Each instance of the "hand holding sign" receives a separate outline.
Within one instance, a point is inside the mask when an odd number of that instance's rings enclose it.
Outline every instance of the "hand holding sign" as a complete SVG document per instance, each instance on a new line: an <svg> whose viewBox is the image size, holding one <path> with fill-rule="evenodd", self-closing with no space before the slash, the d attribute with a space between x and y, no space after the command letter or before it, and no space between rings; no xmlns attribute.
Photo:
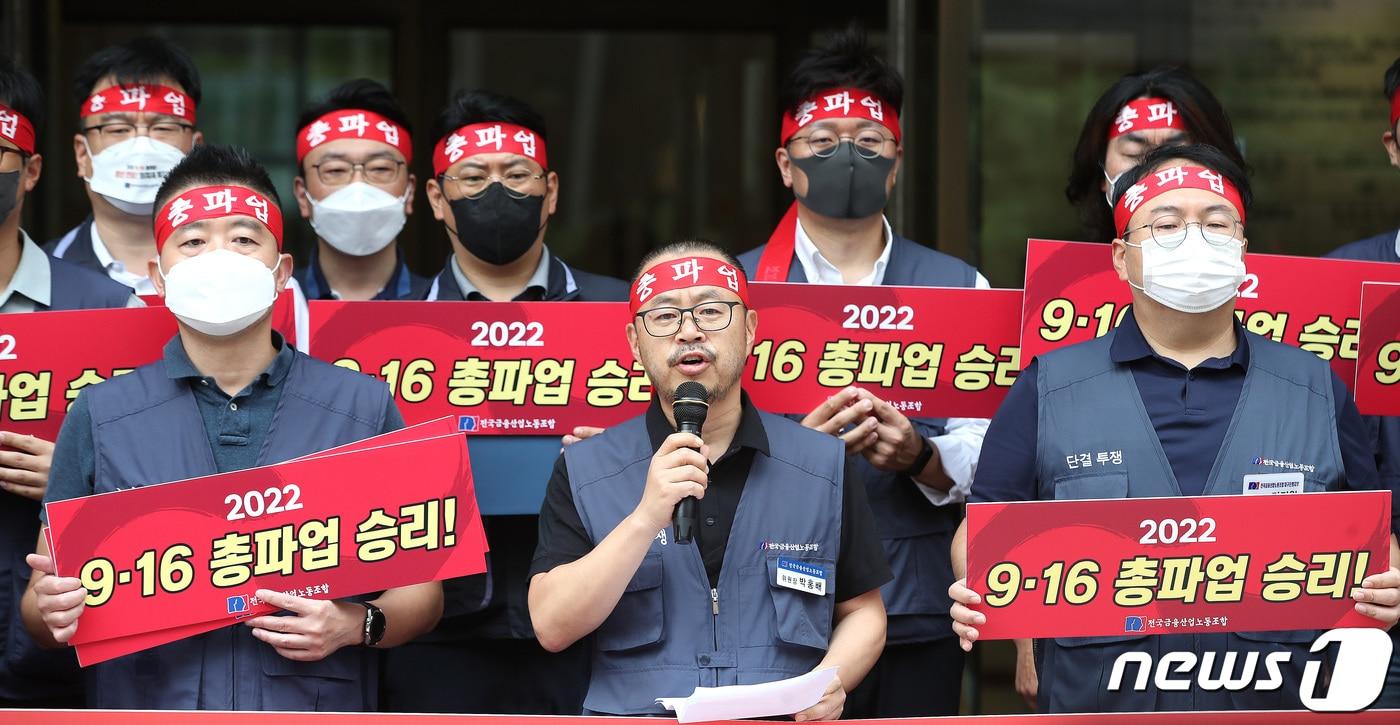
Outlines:
<svg viewBox="0 0 1400 725"><path fill-rule="evenodd" d="M1355 609L1358 613L1382 622L1387 630L1400 620L1400 570L1392 565L1389 569L1379 574L1367 577L1362 583L1361 588L1352 590L1352 596L1357 602Z"/></svg>
<svg viewBox="0 0 1400 725"><path fill-rule="evenodd" d="M872 414L874 406L872 396L862 397L859 388L847 387L826 399L803 418L801 424L805 427L840 437L846 445L847 455L855 455L864 452L879 440L877 430L879 422Z"/></svg>
<svg viewBox="0 0 1400 725"><path fill-rule="evenodd" d="M70 641L77 630L79 618L84 611L87 594L80 579L75 577L61 577L56 575L53 560L47 553L47 548L43 547L40 553L26 555L26 562L35 572L35 578L32 583L35 605L54 642L64 644Z"/></svg>
<svg viewBox="0 0 1400 725"><path fill-rule="evenodd" d="M365 608L361 605L344 601L310 599L261 588L256 593L257 597L268 604L286 611L294 616L264 615L245 621L244 625L251 628L254 637L272 646L281 657L296 661L319 661L343 647L360 644Z"/></svg>
<svg viewBox="0 0 1400 725"><path fill-rule="evenodd" d="M960 647L966 652L970 652L973 645L980 636L978 627L986 623L986 616L974 608L982 605L982 597L967 585L967 579L962 577L949 586L949 595L953 602L950 612L953 623L952 628L959 638Z"/></svg>
<svg viewBox="0 0 1400 725"><path fill-rule="evenodd" d="M0 488L10 493L36 501L41 501L47 486L55 443L34 436L0 432L0 448L9 448L13 450L0 451Z"/></svg>

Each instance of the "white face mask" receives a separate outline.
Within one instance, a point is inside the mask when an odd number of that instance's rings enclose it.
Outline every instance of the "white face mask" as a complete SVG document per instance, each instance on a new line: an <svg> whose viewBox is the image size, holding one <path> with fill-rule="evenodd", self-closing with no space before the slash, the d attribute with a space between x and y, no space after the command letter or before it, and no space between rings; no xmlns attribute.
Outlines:
<svg viewBox="0 0 1400 725"><path fill-rule="evenodd" d="M113 145L96 154L88 147L93 175L86 180L91 189L105 198L114 206L130 215L148 215L152 213L155 196L165 177L185 155L179 148L144 136L138 136Z"/></svg>
<svg viewBox="0 0 1400 725"><path fill-rule="evenodd" d="M311 224L319 237L341 252L354 256L367 256L384 249L398 234L406 222L405 203L408 191L403 196L395 197L379 188L364 182L354 182L318 201L307 194L312 210Z"/></svg>
<svg viewBox="0 0 1400 725"><path fill-rule="evenodd" d="M1129 283L1154 300L1172 309L1187 313L1201 313L1216 309L1234 297L1245 278L1245 267L1242 257L1242 241L1235 239L1218 245L1207 242L1198 225L1187 226L1185 240L1175 249L1166 249L1150 240L1140 244L1124 243L1142 249L1142 286Z"/></svg>
<svg viewBox="0 0 1400 725"><path fill-rule="evenodd" d="M195 330L211 336L227 336L242 331L262 317L272 305L276 296L276 284L273 271L253 257L224 249L216 249L184 260L173 266L170 273L160 272L165 284L165 303L176 317Z"/></svg>

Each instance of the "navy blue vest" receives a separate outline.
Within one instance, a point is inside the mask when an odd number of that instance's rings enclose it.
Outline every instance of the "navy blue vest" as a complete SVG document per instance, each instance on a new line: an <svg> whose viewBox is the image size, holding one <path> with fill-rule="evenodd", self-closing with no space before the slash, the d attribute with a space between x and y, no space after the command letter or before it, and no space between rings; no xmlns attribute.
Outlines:
<svg viewBox="0 0 1400 725"><path fill-rule="evenodd" d="M675 545L669 528L658 535L612 613L594 633L591 680L584 705L587 713L664 714L654 698L689 695L695 687L761 683L796 676L812 670L825 654L831 635L841 536L844 448L838 439L804 428L786 418L759 412L770 446L770 455L756 454L740 501L716 587L712 591L698 545ZM569 446L564 452L574 502L591 540L597 544L634 510L640 500L653 450L642 415L588 440ZM776 582L779 557L824 568L827 585L825 597L777 586Z"/></svg>
<svg viewBox="0 0 1400 725"><path fill-rule="evenodd" d="M0 494L0 656L0 698L18 701L41 698L75 697L80 688L76 661L71 651L47 651L39 648L24 629L19 612L20 599L27 585L31 570L25 562L25 555L34 551L39 529L39 503L11 494ZM132 294L131 290L103 275L48 256L51 286L49 311L58 311L118 307L125 307Z"/></svg>
<svg viewBox="0 0 1400 725"><path fill-rule="evenodd" d="M106 275L49 256L51 282L50 303L48 310L53 311L125 307L134 293L131 289L111 279Z"/></svg>
<svg viewBox="0 0 1400 725"><path fill-rule="evenodd" d="M1263 709L1300 706L1297 696L1305 656L1316 631L1273 631L1223 634L1064 638L1041 641L1039 707L1050 712ZM1054 351L1039 357L1037 469L1038 497L1043 500L1181 496L1181 492L1128 368L1112 363L1110 352L1114 331L1103 337ZM1280 472L1259 462L1261 458L1284 460L1315 467L1304 474L1306 491L1332 490L1346 480L1335 421L1330 367L1311 353L1248 333L1250 361L1237 408L1206 485L1205 495L1241 494L1245 475ZM1292 660L1282 668L1286 684L1273 692L1207 692L1194 685L1186 691L1108 692L1113 662L1125 652L1147 651L1155 658L1172 651L1216 652L1216 667L1222 652L1259 652L1261 675L1264 652L1293 650ZM1067 455L1121 450L1122 464L1083 469L1069 469ZM1129 682L1137 674L1135 665L1127 671Z"/></svg>
<svg viewBox="0 0 1400 725"><path fill-rule="evenodd" d="M1400 231L1392 230L1371 237L1346 244L1328 253L1324 257L1366 261L1400 262L1400 254L1397 254L1397 236Z"/></svg>
<svg viewBox="0 0 1400 725"><path fill-rule="evenodd" d="M887 643L894 645L953 637L948 613L952 603L946 592L953 581L950 554L952 538L962 518L962 506L932 506L908 476L876 469L860 456L854 461L868 492L870 504L895 578L881 589L888 616ZM975 287L978 271L961 260L895 235L882 285L892 286ZM919 418L910 420L925 438L943 435L947 418ZM746 270L755 271L764 246L738 256ZM787 282L807 282L802 266L794 254Z"/></svg>
<svg viewBox="0 0 1400 725"><path fill-rule="evenodd" d="M304 663L285 659L241 626L232 626L89 667L88 704L96 708L369 711L377 707L378 651L349 646L318 662ZM169 379L162 360L90 388L83 393L91 411L95 463L95 493L213 474L218 471L195 399L186 381ZM390 396L383 382L296 353L289 371L259 459L259 465L281 462L376 435L382 430ZM150 445L153 434L162 442L157 449Z"/></svg>
<svg viewBox="0 0 1400 725"><path fill-rule="evenodd" d="M90 213L87 218L61 236L45 242L42 246L49 254L57 258L63 259L71 264L105 275L105 270L93 250L91 232L95 219Z"/></svg>

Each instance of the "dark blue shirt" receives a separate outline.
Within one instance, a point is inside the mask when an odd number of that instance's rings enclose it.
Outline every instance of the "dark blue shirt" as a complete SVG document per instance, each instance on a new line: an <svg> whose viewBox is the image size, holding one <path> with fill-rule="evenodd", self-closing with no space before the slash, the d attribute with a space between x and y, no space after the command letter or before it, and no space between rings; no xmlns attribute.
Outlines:
<svg viewBox="0 0 1400 725"><path fill-rule="evenodd" d="M1124 316L1109 350L1112 362L1129 367L1140 396L1184 496L1202 495L1238 403L1250 361L1243 326L1235 322L1236 350L1228 357L1207 359L1191 370L1152 351L1132 314ZM1033 361L1019 376L990 424L983 445L969 501L984 502L1032 500L1037 498L1036 462L1038 417L1037 362ZM1332 377L1339 441L1347 480L1354 485L1372 486L1378 479L1372 448L1372 434L1360 416L1344 383L1334 373Z"/></svg>
<svg viewBox="0 0 1400 725"><path fill-rule="evenodd" d="M255 468L283 390L283 385L296 352L275 330L271 335L277 354L267 368L233 397L223 391L212 377L202 375L190 360L178 335L165 346L163 358L169 378L188 382L197 403L218 473ZM84 395L78 394L64 420L55 447L45 502L64 500L93 494L96 467L93 448L91 415ZM391 398L380 434L404 427L402 417ZM303 421L304 425L314 425L314 421ZM150 453L158 455L158 445Z"/></svg>

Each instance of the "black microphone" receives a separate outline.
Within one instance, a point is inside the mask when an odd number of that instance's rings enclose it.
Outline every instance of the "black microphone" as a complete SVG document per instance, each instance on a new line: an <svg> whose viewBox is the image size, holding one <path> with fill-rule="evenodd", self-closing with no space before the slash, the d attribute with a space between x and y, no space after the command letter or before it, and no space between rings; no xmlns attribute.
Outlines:
<svg viewBox="0 0 1400 725"><path fill-rule="evenodd" d="M708 392L702 384L688 380L677 387L673 404L673 413L679 432L685 432L700 436L708 411ZM698 499L692 496L687 496L677 503L673 516L673 523L676 544L688 544L692 541L697 521L696 510Z"/></svg>

